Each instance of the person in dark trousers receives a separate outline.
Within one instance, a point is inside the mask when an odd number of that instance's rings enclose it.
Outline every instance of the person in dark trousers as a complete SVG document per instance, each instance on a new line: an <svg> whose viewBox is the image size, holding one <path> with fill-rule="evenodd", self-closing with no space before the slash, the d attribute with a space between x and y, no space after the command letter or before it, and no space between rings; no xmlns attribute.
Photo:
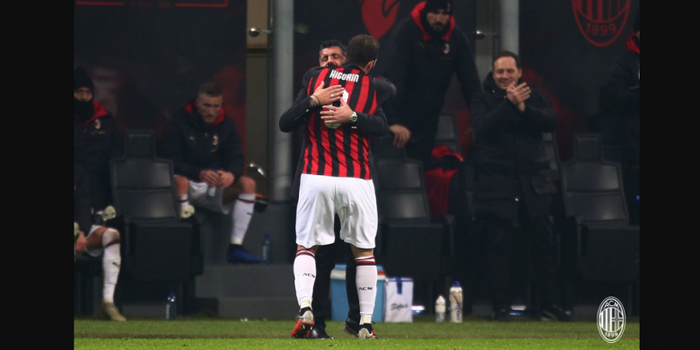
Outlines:
<svg viewBox="0 0 700 350"><path fill-rule="evenodd" d="M316 67L308 71L302 80L308 99L301 114L296 111L287 111L280 117L279 128L284 132L290 132L304 126L305 132L304 144L302 148L303 160L297 211L296 230L297 252L294 263L295 286L297 299L300 308L298 320L290 335L296 338L307 338L315 322L312 307L313 290L316 274L315 254L318 246L329 245L335 241L333 225L334 215L338 215L341 227L340 238L350 244L357 266L356 277L357 293L360 306L360 325L357 337L361 339L377 339L371 321L376 297L377 269L373 253L377 229L377 215L376 200L369 163L370 159L369 136L386 134L386 119L374 114L377 108L394 96L396 90L388 80L368 75L376 63L379 45L375 39L367 35L357 35L348 43L348 61L340 67ZM319 89L327 86L332 88L339 84L344 90L326 97Z"/></svg>
<svg viewBox="0 0 700 350"><path fill-rule="evenodd" d="M74 69L74 162L81 166L89 176L91 205L95 214L100 214L106 207L112 203L112 196L109 167L109 161L119 156L122 150L122 143L115 118L99 103L94 98L95 88L92 80L85 69L78 67Z"/></svg>
<svg viewBox="0 0 700 350"><path fill-rule="evenodd" d="M556 304L559 298L555 280L555 261L551 219L549 212L551 197L557 190L551 177L550 164L546 157L542 143L542 133L554 131L557 124L557 117L549 102L538 89L533 89L521 80L521 65L518 55L504 50L494 59L492 71L483 83L484 92L475 97L470 107L472 123L476 134L474 147L475 175L474 212L478 229L485 243L486 264L485 275L490 285L494 320L507 322L510 312L510 269L512 222L517 220L522 231L528 238L538 284L540 289L542 318L563 321L572 319Z"/></svg>
<svg viewBox="0 0 700 350"><path fill-rule="evenodd" d="M406 147L406 153L408 157L423 161L426 170L432 167L430 160L438 125L439 117L452 76L456 74L467 107L475 94L482 92L472 50L466 35L456 24L452 16L453 0L428 0L415 5L410 17L403 20L396 25L389 47L385 76L396 85L397 97L385 108L390 131L394 134L394 145L399 148Z"/></svg>
<svg viewBox="0 0 700 350"><path fill-rule="evenodd" d="M232 229L226 255L227 262L234 264L240 263L249 264L261 263L261 259L250 254L243 247L243 242L254 211L256 185L254 180L243 175L243 155L240 136L233 121L224 114L222 90L213 81L201 85L196 99L186 104L165 128L162 144L162 157L173 160L176 188L181 204L181 216L185 218L193 214L190 199L194 206L226 215L232 212Z"/></svg>
<svg viewBox="0 0 700 350"><path fill-rule="evenodd" d="M623 130L624 189L630 216L630 224L639 226L640 220L639 200L640 188L640 20L638 14L633 26L633 32L625 43L625 51L621 54L612 68L606 84L601 90L601 110L608 112L614 117L622 120Z"/></svg>
<svg viewBox="0 0 700 350"><path fill-rule="evenodd" d="M102 316L112 321L126 321L126 317L122 316L114 303L114 294L121 266L120 241L120 233L115 229L100 225L92 225L91 204L90 176L82 167L74 162L74 222L78 225L79 233L75 243L75 253L84 253L96 258L102 256L103 284L102 290L103 296L101 310Z"/></svg>

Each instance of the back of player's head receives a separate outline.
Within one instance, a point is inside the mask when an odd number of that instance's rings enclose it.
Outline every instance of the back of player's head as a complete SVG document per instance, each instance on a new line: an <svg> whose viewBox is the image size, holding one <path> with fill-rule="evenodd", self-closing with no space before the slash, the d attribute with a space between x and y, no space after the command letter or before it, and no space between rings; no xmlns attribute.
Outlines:
<svg viewBox="0 0 700 350"><path fill-rule="evenodd" d="M377 58L379 51L379 43L371 35L361 34L352 38L348 44L347 53L348 62L363 66Z"/></svg>
<svg viewBox="0 0 700 350"><path fill-rule="evenodd" d="M206 95L211 97L215 97L222 96L222 91L221 89L216 83L212 82L208 82L201 84L198 91L198 95Z"/></svg>
<svg viewBox="0 0 700 350"><path fill-rule="evenodd" d="M515 61L516 67L521 70L521 63L520 59L518 55L510 51L502 51L493 59L492 63L492 67L498 59L505 57L510 57L514 59Z"/></svg>
<svg viewBox="0 0 700 350"><path fill-rule="evenodd" d="M343 56L347 56L346 48L344 44L338 40L333 39L331 40L327 40L322 43L319 48L319 54L320 54L322 50L327 48L334 47L338 47L341 49Z"/></svg>

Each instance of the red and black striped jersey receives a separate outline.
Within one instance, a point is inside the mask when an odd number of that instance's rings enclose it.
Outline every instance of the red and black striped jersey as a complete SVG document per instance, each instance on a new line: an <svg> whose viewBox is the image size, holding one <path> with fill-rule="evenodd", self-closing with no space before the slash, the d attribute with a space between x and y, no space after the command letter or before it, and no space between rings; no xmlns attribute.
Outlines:
<svg viewBox="0 0 700 350"><path fill-rule="evenodd" d="M372 179L369 164L369 140L370 134L363 128L354 127L350 124L345 124L335 129L327 127L321 118L321 109L317 108L309 112L304 124L305 132L302 173L318 175ZM344 96L349 107L362 116L375 114L376 109L395 94L395 88L388 80L365 74L357 65L348 64L341 67L316 67L307 72L303 81L306 96L310 96L323 81L325 86L342 85L346 92ZM386 121L382 114L378 121L376 115L366 119L372 119L379 123L386 129Z"/></svg>

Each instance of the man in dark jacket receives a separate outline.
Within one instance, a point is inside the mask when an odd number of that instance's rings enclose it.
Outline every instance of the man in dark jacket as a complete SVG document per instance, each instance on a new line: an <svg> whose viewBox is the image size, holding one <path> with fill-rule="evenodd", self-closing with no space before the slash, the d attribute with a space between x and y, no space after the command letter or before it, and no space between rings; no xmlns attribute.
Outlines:
<svg viewBox="0 0 700 350"><path fill-rule="evenodd" d="M625 51L618 59L611 71L606 85L601 89L601 109L622 120L623 130L624 170L624 186L626 194L626 198L630 213L630 223L639 225L639 203L638 198L640 191L640 23L638 15L634 25L634 31L628 39L625 46Z"/></svg>
<svg viewBox="0 0 700 350"><path fill-rule="evenodd" d="M549 208L551 197L556 191L542 143L542 132L553 132L557 123L557 118L547 99L537 89L532 89L521 80L521 65L517 55L506 51L498 55L493 62L493 70L485 80L483 86L484 92L474 98L470 107L472 122L476 135L474 148L475 168L474 212L478 227L486 244L486 275L491 288L494 319L500 321L508 320L510 309L509 290L510 276L510 247L512 222L517 221L529 240L539 287L541 292L543 318L567 321L571 318L557 306L558 293L556 289L554 249Z"/></svg>
<svg viewBox="0 0 700 350"><path fill-rule="evenodd" d="M406 153L409 157L421 160L429 167L440 114L453 73L456 73L466 105L469 106L474 95L481 92L478 75L471 47L464 32L457 26L452 15L452 0L428 0L418 4L413 10L410 17L405 19L396 25L387 59L389 63L386 69L385 76L396 85L397 97L387 105L386 113L389 129L395 135L394 145L399 148L406 146Z"/></svg>
<svg viewBox="0 0 700 350"><path fill-rule="evenodd" d="M96 258L102 255L103 283L103 290L102 314L105 318L115 321L126 321L114 304L114 293L117 282L121 264L120 245L120 235L117 230L99 225L93 225L91 217L90 178L86 171L74 162L74 221L79 229L79 234L75 242L75 251L80 253L84 252Z"/></svg>
<svg viewBox="0 0 700 350"><path fill-rule="evenodd" d="M189 201L197 207L203 208L226 215L232 212L233 227L226 258L229 263L259 263L261 259L248 253L242 246L253 212L256 197L254 180L243 175L243 156L240 137L233 121L226 116L223 107L222 91L214 82L201 85L196 99L186 104L165 128L162 144L163 157L173 160L177 193L180 197L183 219L193 214Z"/></svg>
<svg viewBox="0 0 700 350"><path fill-rule="evenodd" d="M121 142L115 119L106 111L102 105L94 100L94 85L92 80L83 68L77 67L74 71L74 161L84 169L90 177L91 189L90 193L91 205L97 215L108 205L111 204L111 188L109 172L109 159L116 158L121 152Z"/></svg>

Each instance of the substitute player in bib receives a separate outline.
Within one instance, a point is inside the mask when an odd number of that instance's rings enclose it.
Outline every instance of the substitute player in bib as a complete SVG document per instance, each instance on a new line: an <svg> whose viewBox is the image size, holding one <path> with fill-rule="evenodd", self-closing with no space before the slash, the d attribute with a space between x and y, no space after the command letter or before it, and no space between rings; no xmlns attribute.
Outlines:
<svg viewBox="0 0 700 350"><path fill-rule="evenodd" d="M294 263L295 287L300 310L296 326L292 332L293 337L306 338L314 324L312 308L312 298L316 272L315 253L319 246L332 244L335 239L333 227L334 215L338 215L341 225L340 238L350 245L357 264L356 282L360 307L360 329L357 336L362 339L376 338L371 322L376 296L377 270L373 254L377 229L377 212L375 192L371 177L369 162L370 155L369 140L370 135L382 135L388 132L385 117L374 114L378 107L395 95L395 88L388 80L373 77L368 74L375 65L379 49L379 43L369 35L358 35L349 42L347 49L347 62L340 67L316 67L308 71L302 80L312 108L311 113L298 114L286 113L280 118L280 130L290 132L303 126L306 130L302 152L304 156L297 209L296 230L297 253ZM339 85L343 87L342 92L318 96L313 94L321 84L329 87Z"/></svg>

